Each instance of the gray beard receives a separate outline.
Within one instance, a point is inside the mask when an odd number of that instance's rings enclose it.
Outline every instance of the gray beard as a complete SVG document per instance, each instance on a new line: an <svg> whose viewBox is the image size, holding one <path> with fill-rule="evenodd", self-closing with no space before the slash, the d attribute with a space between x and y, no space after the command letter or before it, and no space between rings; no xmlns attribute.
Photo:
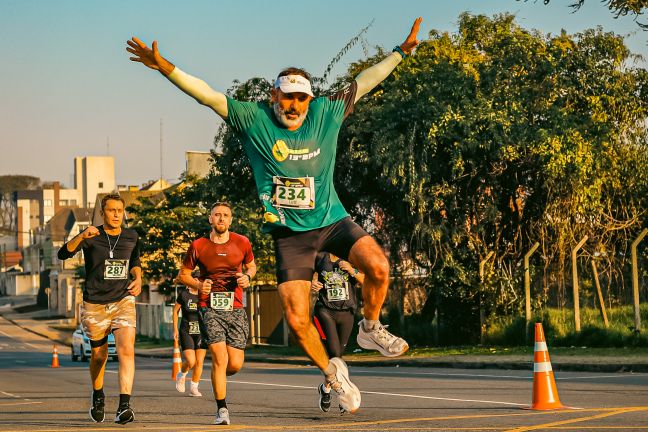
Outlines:
<svg viewBox="0 0 648 432"><path fill-rule="evenodd" d="M297 119L288 119L284 111L277 102L273 106L274 112L277 119L284 127L288 128L298 126L303 122L308 113L308 109L301 114Z"/></svg>

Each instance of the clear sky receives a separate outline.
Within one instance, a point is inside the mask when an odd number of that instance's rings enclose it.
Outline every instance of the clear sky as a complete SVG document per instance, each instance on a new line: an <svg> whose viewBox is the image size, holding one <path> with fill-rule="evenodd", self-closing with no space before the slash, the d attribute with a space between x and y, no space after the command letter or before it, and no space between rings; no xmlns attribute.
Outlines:
<svg viewBox="0 0 648 432"><path fill-rule="evenodd" d="M0 174L23 174L61 182L72 188L73 157L110 154L115 157L117 184L138 184L160 177L160 118L163 122L163 177L175 180L184 169L184 150L209 151L221 120L175 88L159 74L129 60L124 44L133 34L148 43L157 38L161 52L182 69L207 81L215 89L225 91L234 81L259 76L271 80L283 66L302 66L319 77L331 60L348 41L373 19L376 20L365 36L370 45L389 49L404 40L415 17L422 16L421 39L432 29L456 32L458 15L465 10L475 14L514 13L522 26L556 34L564 28L569 34L600 25L606 30L629 36L625 41L632 51L648 58L648 32L642 32L630 17L615 19L600 0L588 0L579 12L572 14L568 5L575 0L554 0L546 7L542 0L525 2L510 0L404 0L289 1L277 0L132 0L128 1L30 0L0 0ZM333 75L342 74L348 64L364 56L359 46L347 53Z"/></svg>

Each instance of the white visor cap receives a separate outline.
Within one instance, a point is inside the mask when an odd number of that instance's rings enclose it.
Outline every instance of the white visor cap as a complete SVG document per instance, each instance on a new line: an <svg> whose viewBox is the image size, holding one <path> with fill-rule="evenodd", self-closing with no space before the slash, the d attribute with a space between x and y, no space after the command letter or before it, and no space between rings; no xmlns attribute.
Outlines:
<svg viewBox="0 0 648 432"><path fill-rule="evenodd" d="M298 75L288 75L286 76L282 76L277 78L274 85L275 88L279 88L283 93L290 93L299 92L307 94L312 97L314 97L309 80L302 76Z"/></svg>

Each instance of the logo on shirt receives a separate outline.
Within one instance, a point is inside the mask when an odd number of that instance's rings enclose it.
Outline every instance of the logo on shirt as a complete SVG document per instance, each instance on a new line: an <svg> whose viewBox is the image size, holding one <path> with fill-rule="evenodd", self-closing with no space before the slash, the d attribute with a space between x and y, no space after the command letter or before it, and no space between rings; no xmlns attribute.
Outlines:
<svg viewBox="0 0 648 432"><path fill-rule="evenodd" d="M286 144L283 140L277 140L273 146L272 151L272 153L274 157L277 161L282 162L289 156L289 150Z"/></svg>
<svg viewBox="0 0 648 432"><path fill-rule="evenodd" d="M300 160L308 160L320 154L320 150L319 148L314 151L310 152L308 148L294 149L289 149L287 145L284 140L278 139L275 143L272 148L272 152L273 156L277 161L282 162L289 158L289 160L295 161Z"/></svg>

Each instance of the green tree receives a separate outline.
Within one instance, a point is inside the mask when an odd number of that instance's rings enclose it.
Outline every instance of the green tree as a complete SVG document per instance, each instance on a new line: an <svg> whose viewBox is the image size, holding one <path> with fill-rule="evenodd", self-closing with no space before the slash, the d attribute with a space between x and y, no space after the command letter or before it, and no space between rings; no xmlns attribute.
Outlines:
<svg viewBox="0 0 648 432"><path fill-rule="evenodd" d="M547 262L542 290L546 302L549 295L565 304L565 259L574 243L586 233L609 248L620 248L632 232L636 232L646 211L646 122L646 70L632 67L632 57L619 36L597 29L573 35L550 36L521 28L510 14L492 18L462 14L457 34L431 32L428 40L358 106L341 133L337 172L338 193L357 217L376 227L376 234L389 248L398 272L414 262L428 272L429 302L448 304L446 322L456 333L467 320L466 335L474 337L479 330L478 309L491 313L517 313L522 303L517 265L527 248L540 239ZM478 264L490 250L497 255L484 287L479 283ZM344 80L382 57L382 53L352 66Z"/></svg>
<svg viewBox="0 0 648 432"><path fill-rule="evenodd" d="M633 15L636 22L643 30L648 30L648 24L645 24L638 21L639 16L643 15L648 7L648 3L644 0L601 0L601 3L605 3L609 10L614 14L615 18L628 15ZM586 0L575 0L570 6L574 12L578 11L584 4ZM551 0L543 0L545 5L550 3Z"/></svg>

